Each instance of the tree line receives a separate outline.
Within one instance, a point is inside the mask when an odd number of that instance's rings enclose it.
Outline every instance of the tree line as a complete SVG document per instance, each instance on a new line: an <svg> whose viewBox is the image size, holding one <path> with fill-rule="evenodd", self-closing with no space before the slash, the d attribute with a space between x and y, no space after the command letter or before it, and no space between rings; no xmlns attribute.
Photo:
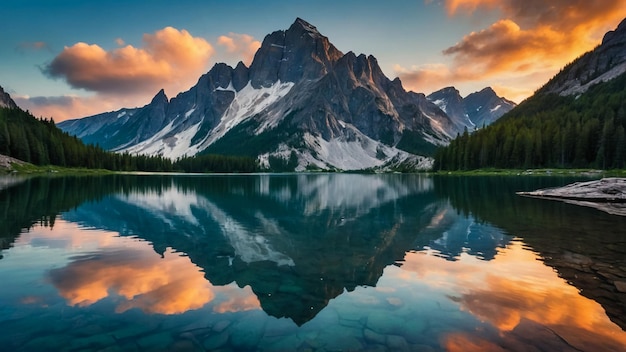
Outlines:
<svg viewBox="0 0 626 352"><path fill-rule="evenodd" d="M60 130L51 119L42 118L38 119L28 112L20 109L0 108L0 153L36 165L55 165L65 167L74 167L96 169L105 169L113 171L188 172L251 172L258 171L258 164L255 159L244 157L216 155L208 155L181 158L174 161L168 158L161 156L133 155L127 152L121 153L115 153L107 151L96 145L86 145L78 138Z"/></svg>
<svg viewBox="0 0 626 352"><path fill-rule="evenodd" d="M582 168L623 169L626 165L626 74L608 82L599 84L578 96L561 96L554 94L537 94L522 103L495 123L470 134L466 131L451 142L448 146L438 149L435 155L434 170L468 170L484 168Z"/></svg>

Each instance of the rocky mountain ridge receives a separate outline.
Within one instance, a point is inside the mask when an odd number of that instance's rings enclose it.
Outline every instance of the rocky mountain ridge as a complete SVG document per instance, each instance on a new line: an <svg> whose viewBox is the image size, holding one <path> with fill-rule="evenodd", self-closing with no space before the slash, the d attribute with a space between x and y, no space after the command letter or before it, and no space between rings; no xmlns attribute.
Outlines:
<svg viewBox="0 0 626 352"><path fill-rule="evenodd" d="M542 94L555 93L563 96L572 95L579 95L585 92L593 85L611 80L625 73L626 73L626 19L624 19L615 30L607 32L604 36L601 44L593 50L586 53L574 61L563 68L559 73L537 92Z"/></svg>
<svg viewBox="0 0 626 352"><path fill-rule="evenodd" d="M341 52L312 25L299 18L285 31L277 31L266 36L250 67L240 62L234 68L222 63L217 64L190 89L169 100L162 91L149 104L140 109L127 109L59 123L59 127L89 143L96 143L109 150L165 156L175 158L203 153L221 153L255 156L263 165L279 159L293 161L294 169L355 169L378 168L406 162L421 168L429 167L431 159L427 157L439 145L445 144L454 135L443 127L451 124L450 118L423 95L405 91L398 79L390 80L385 76L374 57Z"/></svg>
<svg viewBox="0 0 626 352"><path fill-rule="evenodd" d="M11 108L13 109L18 108L17 104L14 102L8 93L7 94L1 86L0 88L0 107Z"/></svg>
<svg viewBox="0 0 626 352"><path fill-rule="evenodd" d="M438 106L449 116L453 123L453 131L457 133L462 133L466 129L470 132L494 122L507 112L513 109L517 104L503 97L499 97L491 87L487 87L477 92L472 93L463 98L455 87L447 87L430 94L427 98Z"/></svg>

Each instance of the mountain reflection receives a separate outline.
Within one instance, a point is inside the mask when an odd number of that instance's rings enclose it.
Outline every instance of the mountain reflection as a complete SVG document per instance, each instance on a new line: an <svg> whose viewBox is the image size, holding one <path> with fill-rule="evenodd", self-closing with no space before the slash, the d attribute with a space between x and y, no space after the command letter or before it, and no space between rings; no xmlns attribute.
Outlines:
<svg viewBox="0 0 626 352"><path fill-rule="evenodd" d="M360 285L374 286L386 266L392 264L414 245L416 233L431 223L429 214L444 206L434 196L431 179L419 176L359 175L299 175L294 177L261 175L254 177L215 177L205 178L183 177L164 182L161 187L114 194L103 198L100 202L87 203L63 215L64 219L89 227L94 227L150 241L158 253L166 255L167 247L185 253L191 261L202 268L208 281L216 285L224 285L235 281L240 287L250 286L266 312L277 317L288 317L300 324L309 320L328 304L329 300Z"/></svg>

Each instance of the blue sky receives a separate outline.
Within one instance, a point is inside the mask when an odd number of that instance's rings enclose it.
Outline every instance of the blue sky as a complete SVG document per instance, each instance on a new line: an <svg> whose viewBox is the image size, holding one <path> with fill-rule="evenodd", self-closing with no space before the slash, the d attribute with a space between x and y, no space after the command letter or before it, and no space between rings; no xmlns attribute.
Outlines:
<svg viewBox="0 0 626 352"><path fill-rule="evenodd" d="M69 0L5 0L2 5L3 19L0 24L0 83L22 107L30 110L37 116L52 116L58 121L121 108L145 105L162 87L170 97L189 88L218 61L234 65L241 59L248 62L264 36L276 30L287 29L298 16L310 22L340 50L374 55L389 78L400 77L406 89L427 93L453 84L464 95L491 85L499 94L518 101L529 95L568 62L598 44L606 31L614 28L626 15L626 3L622 0L526 0L474 0L306 1L295 0L237 1L178 1L146 0L128 1L112 0L104 2Z"/></svg>

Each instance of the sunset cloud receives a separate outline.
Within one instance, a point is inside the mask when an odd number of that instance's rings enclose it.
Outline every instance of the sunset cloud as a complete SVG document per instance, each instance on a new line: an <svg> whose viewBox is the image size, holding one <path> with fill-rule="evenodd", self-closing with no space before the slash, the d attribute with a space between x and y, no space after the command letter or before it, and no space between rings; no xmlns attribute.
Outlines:
<svg viewBox="0 0 626 352"><path fill-rule="evenodd" d="M397 67L396 72L406 86L412 89L421 91L437 89L447 85L457 85L462 82L497 80L503 77L537 75L549 78L565 65L600 43L604 33L615 28L621 19L626 16L626 3L621 0L600 0L591 2L584 0L556 0L548 2L541 0L518 1L514 0L445 0L444 5L449 16L467 15L471 16L480 11L498 11L502 14L501 19L482 30L466 34L460 41L444 50L443 54L452 60L445 70L436 65L420 66L409 69ZM509 86L505 89L515 89L532 92L546 81L537 79L531 86Z"/></svg>
<svg viewBox="0 0 626 352"><path fill-rule="evenodd" d="M34 97L22 96L15 96L13 98L17 105L23 109L31 112L34 116L39 117L48 118L53 117L56 123L69 119L94 115L100 113L117 110L123 107L131 108L144 105L150 101L150 99L156 92L148 94L142 95L119 96L107 94L103 94L85 97L77 96L38 96Z"/></svg>
<svg viewBox="0 0 626 352"><path fill-rule="evenodd" d="M215 47L203 38L192 36L188 31L167 27L150 34L144 34L141 47L128 45L123 38L115 38L114 43L119 47L107 50L97 44L77 43L66 48L41 69L49 78L64 79L71 87L89 92L91 96L53 96L43 97L15 96L16 103L22 108L30 111L37 117L53 117L56 122L74 118L79 118L109 111L114 111L124 107L131 108L146 105L158 91L163 88L169 96L173 96L192 87L201 75L207 72L212 60L242 61L249 66L261 43L248 34L231 33L218 37L216 44L220 50L217 56ZM41 43L24 43L21 50L48 47Z"/></svg>
<svg viewBox="0 0 626 352"><path fill-rule="evenodd" d="M213 46L204 39L192 36L189 32L171 27L167 27L152 34L144 34L142 47L138 48L128 45L108 51L95 44L78 43L66 48L43 68L43 72L53 78L63 78L70 86L100 93L109 93L122 94L142 92L148 89L152 91L161 87L177 92L190 87L206 69L209 61L214 52ZM124 42L119 38L115 41L119 44Z"/></svg>
<svg viewBox="0 0 626 352"><path fill-rule="evenodd" d="M229 33L227 36L223 35L218 38L217 44L224 47L230 56L234 56L243 62L248 66L250 65L254 57L254 55L261 45L261 41L255 40L252 36L245 34Z"/></svg>

